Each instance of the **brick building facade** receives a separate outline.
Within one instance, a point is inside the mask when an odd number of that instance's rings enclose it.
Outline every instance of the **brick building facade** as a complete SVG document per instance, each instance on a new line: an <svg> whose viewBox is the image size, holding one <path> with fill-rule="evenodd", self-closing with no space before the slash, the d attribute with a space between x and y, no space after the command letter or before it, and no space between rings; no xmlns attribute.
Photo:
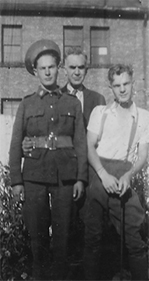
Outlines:
<svg viewBox="0 0 149 281"><path fill-rule="evenodd" d="M133 64L135 76L135 101L141 107L149 109L149 27L148 23L149 9L148 0L65 0L0 0L0 35L1 39L0 56L0 92L1 114L10 114L14 115L20 99L26 95L31 94L37 87L38 83L35 77L32 77L26 70L24 66L24 60L25 54L29 46L35 41L42 38L49 38L56 41L60 47L63 57L66 48L72 45L82 46L88 55L88 61L89 69L85 81L85 85L103 94L107 101L111 99L111 95L108 87L107 74L108 67L113 63L124 62ZM61 67L59 78L59 85L64 86L66 79L63 69Z"/></svg>

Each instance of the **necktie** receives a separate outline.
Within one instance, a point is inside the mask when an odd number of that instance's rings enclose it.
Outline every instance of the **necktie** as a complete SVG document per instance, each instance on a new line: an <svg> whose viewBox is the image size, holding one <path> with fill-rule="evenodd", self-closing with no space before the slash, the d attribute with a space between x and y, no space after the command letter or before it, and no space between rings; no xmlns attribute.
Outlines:
<svg viewBox="0 0 149 281"><path fill-rule="evenodd" d="M78 91L78 90L75 89L72 91L72 95L76 96Z"/></svg>

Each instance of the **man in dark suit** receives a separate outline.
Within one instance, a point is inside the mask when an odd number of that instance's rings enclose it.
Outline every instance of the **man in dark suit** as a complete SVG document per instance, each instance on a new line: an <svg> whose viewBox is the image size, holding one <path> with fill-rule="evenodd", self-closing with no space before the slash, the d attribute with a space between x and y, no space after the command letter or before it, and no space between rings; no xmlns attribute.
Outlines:
<svg viewBox="0 0 149 281"><path fill-rule="evenodd" d="M91 113L94 107L98 105L104 105L106 104L104 96L94 91L87 88L83 85L84 80L86 76L88 68L87 67L87 57L86 53L79 48L73 47L68 49L65 55L65 61L64 68L65 74L67 78L67 84L62 88L62 92L69 94L74 95L80 100L84 119L85 130L86 129L89 119ZM76 202L74 202L72 210L72 226L70 238L70 245L73 251L76 250L76 256L81 258L81 253L80 249L84 250L82 246L84 242L84 218L86 210L86 206L85 202L88 189L87 187L86 189L83 196Z"/></svg>
<svg viewBox="0 0 149 281"><path fill-rule="evenodd" d="M84 117L85 129L87 126L90 114L93 109L96 105L104 105L106 104L104 96L90 89L86 88L83 84L85 78L87 73L88 68L87 67L87 57L86 53L79 48L73 47L67 50L65 57L65 63L64 68L68 81L66 85L62 88L62 92L66 93L75 94L80 101L82 106L82 109Z"/></svg>

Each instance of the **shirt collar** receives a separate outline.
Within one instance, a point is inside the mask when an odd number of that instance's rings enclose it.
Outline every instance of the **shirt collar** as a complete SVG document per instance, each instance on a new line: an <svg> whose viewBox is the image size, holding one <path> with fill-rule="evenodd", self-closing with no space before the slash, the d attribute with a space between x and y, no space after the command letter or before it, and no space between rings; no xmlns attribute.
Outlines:
<svg viewBox="0 0 149 281"><path fill-rule="evenodd" d="M56 89L52 91L48 90L42 85L40 84L38 88L37 93L40 97L41 98L43 98L46 94L50 93L51 94L55 94L59 96L59 98L62 94L61 90L60 89L58 85Z"/></svg>
<svg viewBox="0 0 149 281"><path fill-rule="evenodd" d="M117 113L117 107L120 106L117 102L114 101L110 106L107 106L106 111L107 113L111 111L115 114ZM133 102L129 109L130 112L132 117L135 118L135 122L137 120L137 116L138 112L137 114L137 108L135 103Z"/></svg>
<svg viewBox="0 0 149 281"><path fill-rule="evenodd" d="M69 94L73 95L74 91L76 91L76 89L73 88L69 82L67 85L67 89L69 92ZM77 90L79 92L82 92L84 87L82 84Z"/></svg>

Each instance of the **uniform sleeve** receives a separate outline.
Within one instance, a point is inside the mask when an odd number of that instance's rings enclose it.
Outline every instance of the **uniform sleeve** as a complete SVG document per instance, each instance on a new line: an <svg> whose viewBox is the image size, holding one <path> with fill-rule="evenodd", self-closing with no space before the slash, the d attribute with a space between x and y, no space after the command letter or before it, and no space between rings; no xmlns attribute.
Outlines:
<svg viewBox="0 0 149 281"><path fill-rule="evenodd" d="M77 156L78 162L78 169L77 180L81 180L82 181L87 182L88 171L87 156L87 142L85 129L82 111L81 107L81 103L78 101L77 100L76 109L75 127L74 130L74 145Z"/></svg>
<svg viewBox="0 0 149 281"><path fill-rule="evenodd" d="M89 120L88 127L87 125L87 130L92 132L98 135L100 130L101 120L103 111L105 107L106 106L96 106L91 113Z"/></svg>
<svg viewBox="0 0 149 281"><path fill-rule="evenodd" d="M14 123L13 128L10 146L9 157L10 172L11 184L13 186L19 184L23 184L21 169L22 155L22 149L23 131L23 126L24 108L24 102L22 101L19 106Z"/></svg>

